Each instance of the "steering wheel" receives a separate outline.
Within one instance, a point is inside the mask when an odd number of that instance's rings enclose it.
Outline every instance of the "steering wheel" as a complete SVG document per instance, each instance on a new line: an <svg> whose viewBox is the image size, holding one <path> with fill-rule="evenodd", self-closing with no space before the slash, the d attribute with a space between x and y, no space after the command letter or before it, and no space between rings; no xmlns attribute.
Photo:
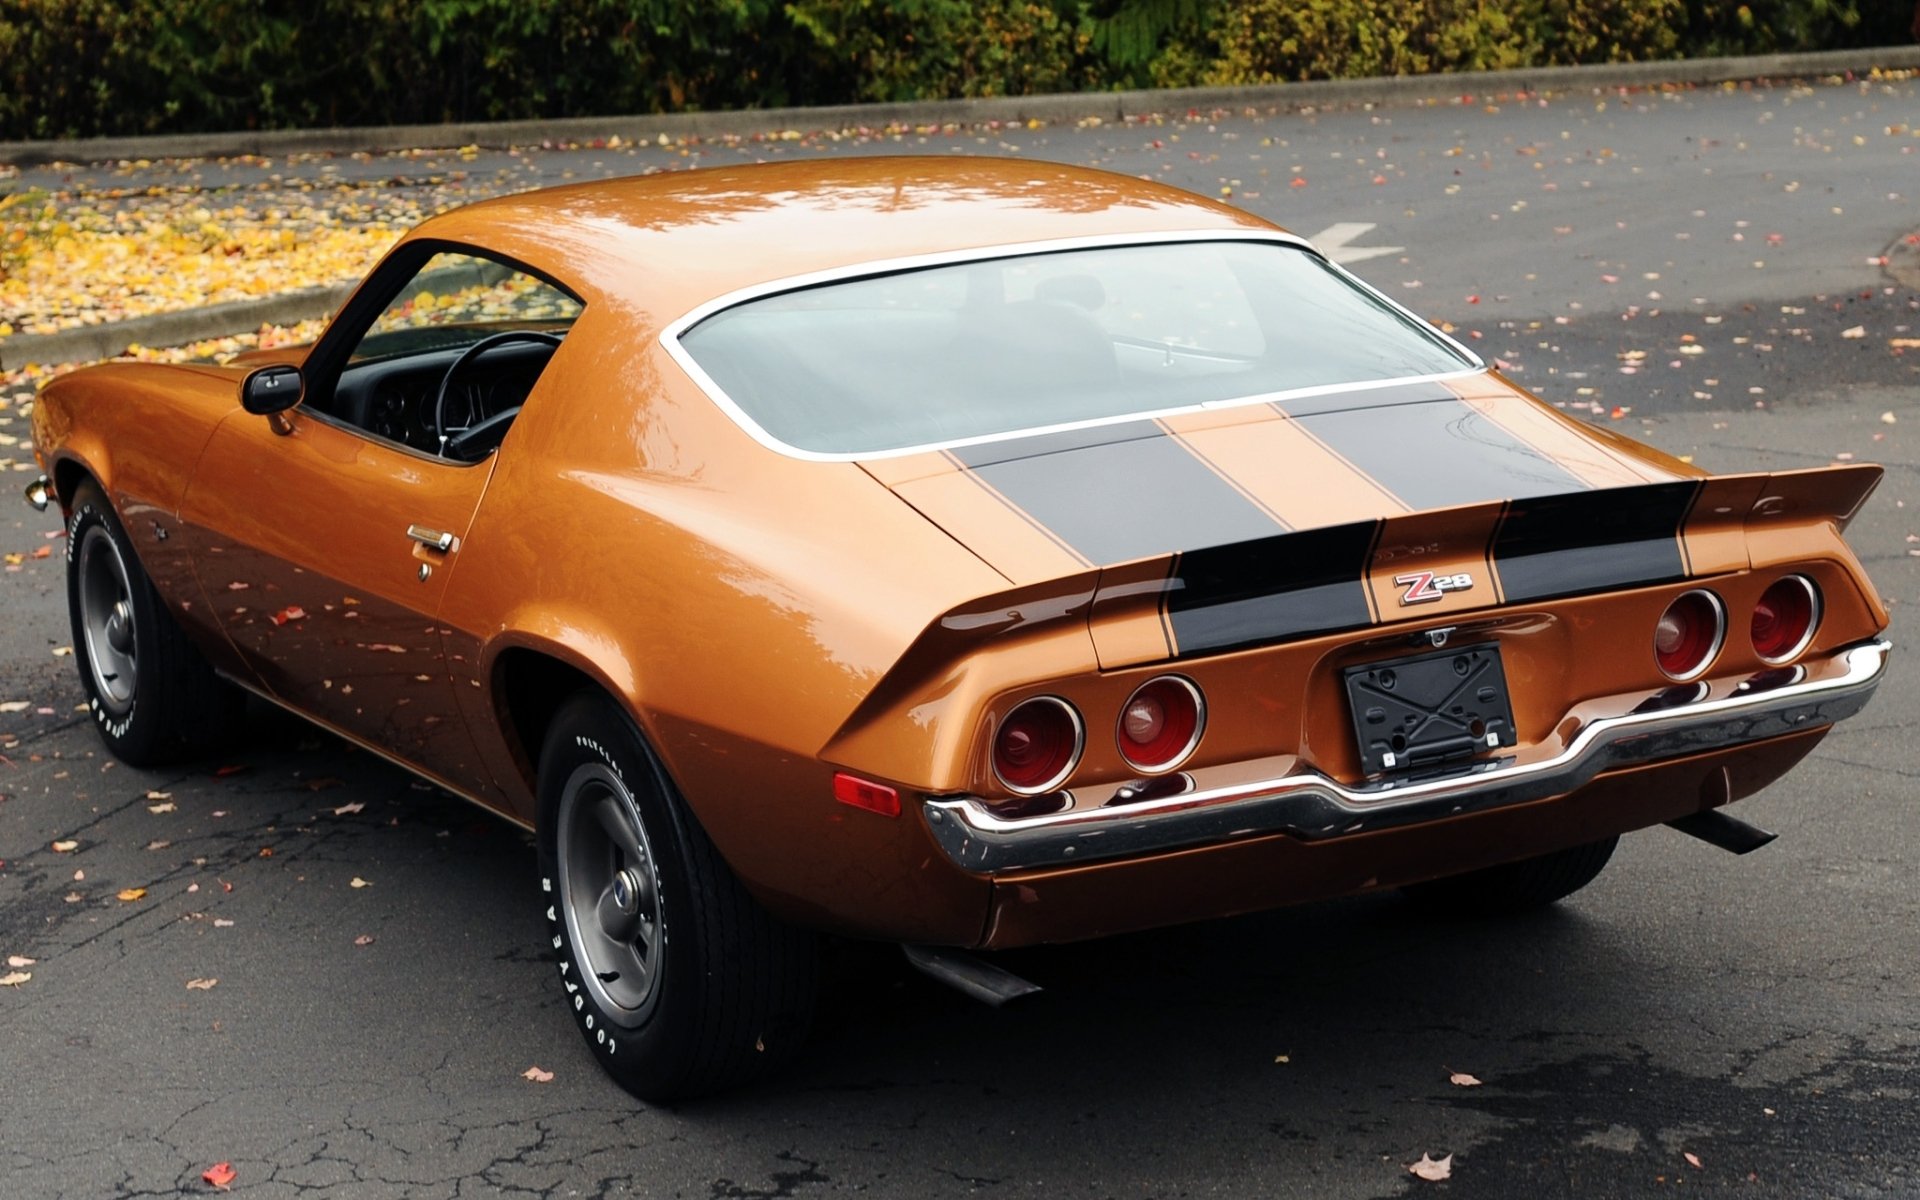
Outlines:
<svg viewBox="0 0 1920 1200"><path fill-rule="evenodd" d="M448 368L439 385L433 400L431 433L436 437L443 455L452 432L447 428L445 408L448 395L453 381L461 372L482 355L498 347L514 342L532 342L543 343L557 348L563 343L560 336L540 331L528 330L510 330L480 339L467 347ZM476 404L469 422L483 418Z"/></svg>

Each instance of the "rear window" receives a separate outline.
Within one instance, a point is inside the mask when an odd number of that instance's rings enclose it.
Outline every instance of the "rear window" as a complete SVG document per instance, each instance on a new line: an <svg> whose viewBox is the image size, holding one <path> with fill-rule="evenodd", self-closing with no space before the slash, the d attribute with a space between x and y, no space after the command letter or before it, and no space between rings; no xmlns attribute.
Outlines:
<svg viewBox="0 0 1920 1200"><path fill-rule="evenodd" d="M679 335L680 345L740 413L782 444L816 454L865 455L990 438L1040 428L1239 401L1268 395L1459 372L1476 366L1437 334L1304 250L1282 243L1218 241L1108 247L977 260L813 286L743 302L710 316Z"/></svg>

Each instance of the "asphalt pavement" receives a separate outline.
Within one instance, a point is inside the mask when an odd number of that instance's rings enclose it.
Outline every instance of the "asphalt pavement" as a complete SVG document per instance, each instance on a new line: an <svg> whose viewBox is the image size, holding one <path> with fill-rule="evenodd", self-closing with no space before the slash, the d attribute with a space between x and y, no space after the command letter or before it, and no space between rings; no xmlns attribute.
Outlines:
<svg viewBox="0 0 1920 1200"><path fill-rule="evenodd" d="M0 508L0 613L0 955L35 959L0 996L0 1193L35 1197L166 1196L209 1192L201 1172L230 1161L236 1192L260 1196L1326 1196L1608 1197L1694 1192L1772 1197L1920 1196L1920 836L1910 722L1920 685L1903 650L1877 700L1790 776L1738 810L1782 838L1740 859L1662 828L1630 837L1599 881L1554 911L1512 921L1442 922L1387 894L1008 957L1048 992L1002 1012L983 1009L916 976L884 947L838 950L819 1036L793 1072L747 1093L668 1109L641 1107L604 1080L561 1011L524 835L336 741L266 714L223 755L172 773L137 772L108 760L78 711L55 517ZM480 194L566 178L815 154L996 153L1102 165L1219 195L1331 244L1358 270L1572 413L1729 472L1879 460L1889 475L1849 535L1902 629L1919 590L1920 293L1897 273L1920 221L1920 82L1662 91L1132 124L392 158L152 165L139 183L264 197L296 174L340 186ZM103 195L129 183L117 168L84 168L41 181ZM1421 1155L1452 1156L1450 1181L1427 1184L1406 1171ZM0 435L26 432L6 408Z"/></svg>

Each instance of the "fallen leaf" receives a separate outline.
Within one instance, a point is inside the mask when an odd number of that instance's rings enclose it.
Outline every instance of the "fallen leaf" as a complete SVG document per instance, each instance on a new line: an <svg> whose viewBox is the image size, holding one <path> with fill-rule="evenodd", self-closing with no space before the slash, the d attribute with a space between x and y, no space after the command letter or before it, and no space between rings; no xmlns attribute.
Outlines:
<svg viewBox="0 0 1920 1200"><path fill-rule="evenodd" d="M37 964L37 960L32 958L20 955L10 955L7 959L7 965L12 968L21 968Z"/></svg>
<svg viewBox="0 0 1920 1200"><path fill-rule="evenodd" d="M1685 1152L1683 1156L1688 1163L1694 1168L1699 1169L1702 1167L1702 1163L1698 1156L1691 1152Z"/></svg>
<svg viewBox="0 0 1920 1200"><path fill-rule="evenodd" d="M157 839L148 843L145 849L149 851L155 851L165 849L171 845L170 841L162 839Z"/></svg>
<svg viewBox="0 0 1920 1200"><path fill-rule="evenodd" d="M540 1083L546 1083L554 1080L554 1073L543 1069L536 1065L528 1068L523 1074L523 1078Z"/></svg>
<svg viewBox="0 0 1920 1200"><path fill-rule="evenodd" d="M1422 1158L1417 1162L1408 1166L1410 1173L1426 1181L1443 1181L1450 1178L1452 1153L1439 1160L1432 1160L1430 1156L1423 1152Z"/></svg>
<svg viewBox="0 0 1920 1200"><path fill-rule="evenodd" d="M353 944L358 947L362 947L370 945L374 943L376 939L374 935L367 934L363 934L356 937Z"/></svg>
<svg viewBox="0 0 1920 1200"><path fill-rule="evenodd" d="M72 852L78 848L79 843L75 840L62 840L53 842L51 847L54 851L62 853Z"/></svg>
<svg viewBox="0 0 1920 1200"><path fill-rule="evenodd" d="M360 802L354 802L331 809L332 814L336 816L342 816L362 812L365 803Z"/></svg>
<svg viewBox="0 0 1920 1200"><path fill-rule="evenodd" d="M308 614L299 606L290 606L271 615L271 620L275 626L283 626L292 621L304 620Z"/></svg>
<svg viewBox="0 0 1920 1200"><path fill-rule="evenodd" d="M244 765L228 765L217 768L213 773L214 777L219 778L229 777L247 771L248 767Z"/></svg>
<svg viewBox="0 0 1920 1200"><path fill-rule="evenodd" d="M148 893L146 888L128 888L121 890L116 897L123 902L134 902L142 899Z"/></svg>
<svg viewBox="0 0 1920 1200"><path fill-rule="evenodd" d="M149 812L156 815L162 815L176 811L176 805L169 801L156 804L148 805Z"/></svg>
<svg viewBox="0 0 1920 1200"><path fill-rule="evenodd" d="M215 918L212 922L213 926L217 928L225 928L234 926L235 922L233 920L224 918Z"/></svg>
<svg viewBox="0 0 1920 1200"><path fill-rule="evenodd" d="M370 882L356 876L350 882L351 888L360 889L372 886Z"/></svg>
<svg viewBox="0 0 1920 1200"><path fill-rule="evenodd" d="M33 978L29 972L14 971L0 978L0 986L17 987Z"/></svg>
<svg viewBox="0 0 1920 1200"><path fill-rule="evenodd" d="M1860 339L1866 337L1866 331L1864 326L1857 325L1843 330L1840 336L1847 339Z"/></svg>
<svg viewBox="0 0 1920 1200"><path fill-rule="evenodd" d="M1450 1075L1450 1081L1453 1085L1463 1087L1472 1087L1483 1086L1482 1081L1470 1074L1455 1072Z"/></svg>
<svg viewBox="0 0 1920 1200"><path fill-rule="evenodd" d="M203 1181L216 1188L227 1189L238 1174L229 1162L221 1162L215 1164L204 1171L202 1175Z"/></svg>
<svg viewBox="0 0 1920 1200"><path fill-rule="evenodd" d="M145 799L152 801L165 801L172 799L172 793L154 790L151 790L146 793Z"/></svg>
<svg viewBox="0 0 1920 1200"><path fill-rule="evenodd" d="M187 981L186 986L188 990L211 990L219 981L215 978L198 978Z"/></svg>

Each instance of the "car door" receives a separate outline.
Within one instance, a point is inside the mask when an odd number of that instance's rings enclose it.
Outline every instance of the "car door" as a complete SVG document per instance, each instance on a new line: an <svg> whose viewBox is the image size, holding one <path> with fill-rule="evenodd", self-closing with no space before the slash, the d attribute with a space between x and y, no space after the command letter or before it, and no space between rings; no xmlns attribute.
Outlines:
<svg viewBox="0 0 1920 1200"><path fill-rule="evenodd" d="M419 264L400 263L399 279L378 290L389 298L342 355L350 331L332 330L310 357L302 406L269 418L238 410L220 423L202 456L181 510L202 592L255 683L288 705L482 799L498 799L455 702L436 615L496 461L491 453L470 462L437 451L437 424L473 423L490 403L520 400L580 305L558 289L526 272L469 255L441 252ZM510 338L497 354L515 359L511 371L467 354L476 344L527 328L541 331L538 341ZM453 389L439 387L454 360L462 376ZM327 368L329 340L340 366Z"/></svg>

